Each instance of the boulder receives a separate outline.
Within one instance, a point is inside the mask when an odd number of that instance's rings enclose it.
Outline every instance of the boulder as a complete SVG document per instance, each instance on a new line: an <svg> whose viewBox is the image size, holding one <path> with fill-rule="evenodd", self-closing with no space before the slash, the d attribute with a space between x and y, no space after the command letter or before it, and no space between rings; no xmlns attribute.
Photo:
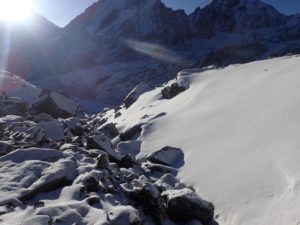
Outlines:
<svg viewBox="0 0 300 225"><path fill-rule="evenodd" d="M129 155L126 155L122 157L120 163L119 161L119 166L125 168L129 168L133 167L136 163L135 158L132 156L128 154Z"/></svg>
<svg viewBox="0 0 300 225"><path fill-rule="evenodd" d="M78 113L79 109L79 104L74 101L61 93L55 91L45 90L41 93L41 94L37 101L32 104L31 109L33 111L37 113L46 113L50 115L54 118L68 118L74 116Z"/></svg>
<svg viewBox="0 0 300 225"><path fill-rule="evenodd" d="M148 182L145 182L142 186L138 187L136 187L130 192L129 196L143 206L143 211L144 209L145 213L151 215L155 222L159 224L165 219L166 215L166 207L160 192L159 191L154 185Z"/></svg>
<svg viewBox="0 0 300 225"><path fill-rule="evenodd" d="M167 206L167 210L169 217L173 220L177 222L185 223L193 220L197 220L201 221L205 225L209 225L213 221L214 215L214 205L211 203L204 200L198 196L195 192L187 188L179 190L170 190L163 192L162 196L166 200Z"/></svg>
<svg viewBox="0 0 300 225"><path fill-rule="evenodd" d="M73 182L76 184L82 184L87 192L97 192L99 188L99 182L96 174L92 172L87 173L83 174L76 178L77 179Z"/></svg>
<svg viewBox="0 0 300 225"><path fill-rule="evenodd" d="M162 88L161 94L163 99L171 99L178 95L180 93L185 91L187 89L183 86L180 86L179 84L175 82L176 83L174 83L170 86L168 86L163 89Z"/></svg>
<svg viewBox="0 0 300 225"><path fill-rule="evenodd" d="M30 199L41 192L47 192L61 187L67 184L75 178L76 174L76 163L69 158L65 156L62 152L50 149L31 148L29 149L20 149L13 152L0 158L0 205L4 205L16 198L22 201L25 201Z"/></svg>
<svg viewBox="0 0 300 225"><path fill-rule="evenodd" d="M51 122L55 119L51 118L53 117L45 113L41 113L39 114L33 118L33 120L35 123L46 122Z"/></svg>
<svg viewBox="0 0 300 225"><path fill-rule="evenodd" d="M4 122L0 122L0 139L2 139L6 126L5 126Z"/></svg>
<svg viewBox="0 0 300 225"><path fill-rule="evenodd" d="M139 211L131 206L116 206L118 207L114 207L108 214L108 220L110 225L141 225L144 223L139 214Z"/></svg>
<svg viewBox="0 0 300 225"><path fill-rule="evenodd" d="M145 92L149 89L149 87L146 83L142 82L136 86L125 98L123 101L123 104L125 108L129 108L139 97L139 96Z"/></svg>
<svg viewBox="0 0 300 225"><path fill-rule="evenodd" d="M136 156L140 153L141 145L141 141L137 140L133 140L133 141L120 142L117 146L117 150L123 155L125 155L129 154L135 156Z"/></svg>
<svg viewBox="0 0 300 225"><path fill-rule="evenodd" d="M64 140L65 136L64 135L64 131L59 123L55 122L41 122L37 124L37 126L45 130L46 134L46 137L55 141L59 141Z"/></svg>
<svg viewBox="0 0 300 225"><path fill-rule="evenodd" d="M3 99L0 98L0 116L11 115L25 116L27 114L29 107L30 107L28 103L19 98L12 97L8 97Z"/></svg>
<svg viewBox="0 0 300 225"><path fill-rule="evenodd" d="M153 153L148 156L148 160L153 163L160 164L168 166L173 166L171 167L179 168L184 165L184 154L182 150L181 149L168 146L165 147Z"/></svg>
<svg viewBox="0 0 300 225"><path fill-rule="evenodd" d="M113 148L112 144L110 140L107 136L103 135L92 135L87 138L87 148L94 149L99 149L104 151L109 154L110 157L114 160L120 161L121 160L121 156L120 153L116 152Z"/></svg>
<svg viewBox="0 0 300 225"><path fill-rule="evenodd" d="M140 124L136 125L130 128L124 132L120 134L119 138L123 141L128 141L132 139L136 136L140 135L140 134L142 131L142 125L145 125L143 124Z"/></svg>
<svg viewBox="0 0 300 225"><path fill-rule="evenodd" d="M119 133L115 125L116 124L111 123L107 123L109 124L106 124L102 126L101 126L96 130L99 131L101 133L105 134L105 135L111 139L112 139L118 136L119 134Z"/></svg>
<svg viewBox="0 0 300 225"><path fill-rule="evenodd" d="M159 179L155 182L155 185L159 187L160 189L164 191L174 189L180 189L185 188L185 185L179 182L179 181L176 177L169 173L168 173L164 175Z"/></svg>
<svg viewBox="0 0 300 225"><path fill-rule="evenodd" d="M13 151L15 148L12 143L5 141L0 141L0 157L5 155Z"/></svg>
<svg viewBox="0 0 300 225"><path fill-rule="evenodd" d="M63 144L59 149L60 151L64 151L68 150L77 151L78 147L76 145L72 144Z"/></svg>
<svg viewBox="0 0 300 225"><path fill-rule="evenodd" d="M107 156L107 154L100 154L97 158L97 168L102 169L107 169L109 165L109 160Z"/></svg>
<svg viewBox="0 0 300 225"><path fill-rule="evenodd" d="M66 128L68 128L74 136L79 136L83 134L83 126L80 120L80 119L73 117L69 118L68 118L63 121L64 124Z"/></svg>

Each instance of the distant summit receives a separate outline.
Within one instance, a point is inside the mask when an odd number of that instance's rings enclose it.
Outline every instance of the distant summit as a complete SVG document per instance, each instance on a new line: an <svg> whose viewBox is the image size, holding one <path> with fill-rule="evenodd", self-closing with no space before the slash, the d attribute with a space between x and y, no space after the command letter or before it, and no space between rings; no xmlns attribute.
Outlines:
<svg viewBox="0 0 300 225"><path fill-rule="evenodd" d="M111 102L119 102L137 85L142 81L151 87L168 80L180 69L188 67L200 67L212 65L225 66L234 63L243 63L256 60L300 52L300 15L285 16L269 5L257 0L215 0L205 7L196 9L192 14L188 15L182 10L173 10L167 7L159 0L99 0L79 15L64 28L59 29L41 18L39 23L44 31L35 30L27 32L24 28L14 32L14 52L21 52L22 58L26 59L26 78L33 80L42 80L47 76L51 81L41 84L57 88L67 89L71 94L81 98L88 98ZM22 74L24 70L24 66L14 59L10 58L7 69L15 73ZM81 74L88 74L89 81L82 81L88 78ZM55 75L66 74L63 76Z"/></svg>

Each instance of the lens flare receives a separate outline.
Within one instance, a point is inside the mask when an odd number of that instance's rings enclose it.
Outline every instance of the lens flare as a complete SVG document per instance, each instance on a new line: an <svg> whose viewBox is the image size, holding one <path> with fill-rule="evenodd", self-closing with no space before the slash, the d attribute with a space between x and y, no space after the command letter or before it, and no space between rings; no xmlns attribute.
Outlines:
<svg viewBox="0 0 300 225"><path fill-rule="evenodd" d="M31 16L32 12L33 5L31 0L0 0L0 19L1 21L12 22L22 22L26 20Z"/></svg>
<svg viewBox="0 0 300 225"><path fill-rule="evenodd" d="M159 60L173 64L184 66L191 64L192 63L188 61L177 53L160 45L152 43L129 40L124 40L125 44L130 48L136 51L150 56Z"/></svg>

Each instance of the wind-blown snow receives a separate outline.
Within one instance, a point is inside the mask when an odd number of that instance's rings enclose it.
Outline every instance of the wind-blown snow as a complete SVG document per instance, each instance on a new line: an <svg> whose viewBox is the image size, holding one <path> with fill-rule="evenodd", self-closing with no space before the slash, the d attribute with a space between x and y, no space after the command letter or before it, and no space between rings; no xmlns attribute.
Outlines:
<svg viewBox="0 0 300 225"><path fill-rule="evenodd" d="M41 92L41 90L37 87L27 82L21 78L19 77L3 71L0 71L0 93L5 92L8 96L17 97L29 102L32 102L36 100L39 96Z"/></svg>
<svg viewBox="0 0 300 225"><path fill-rule="evenodd" d="M3 92L9 96L14 97L18 97L26 101L31 103L35 101L39 96L41 92L41 90L37 87L27 82L19 77L3 71L0 71L0 94Z"/></svg>
<svg viewBox="0 0 300 225"><path fill-rule="evenodd" d="M216 209L216 214L219 214L218 222L223 225L255 225L260 224L285 225L295 225L300 222L300 162L300 128L299 124L300 116L300 78L299 74L300 56L296 56L255 62L243 65L233 65L222 69L192 70L181 73L183 79L191 84L189 89L170 100L160 100L161 87L143 95L127 110L122 110L122 115L116 121L120 130L133 126L137 121L149 123L144 126L141 138L142 144L142 153L151 153L165 146L171 146L182 148L185 154L185 165L180 169L179 176L184 181L194 185L201 196L214 202Z"/></svg>

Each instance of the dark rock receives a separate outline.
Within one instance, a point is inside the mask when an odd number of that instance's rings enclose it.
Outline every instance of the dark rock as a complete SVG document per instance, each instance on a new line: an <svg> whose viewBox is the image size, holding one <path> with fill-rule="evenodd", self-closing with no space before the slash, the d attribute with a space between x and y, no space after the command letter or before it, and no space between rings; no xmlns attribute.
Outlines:
<svg viewBox="0 0 300 225"><path fill-rule="evenodd" d="M22 99L10 97L6 97L8 98L0 99L0 116L11 115L26 116L27 113L29 108L29 104L28 103L23 101Z"/></svg>
<svg viewBox="0 0 300 225"><path fill-rule="evenodd" d="M142 131L142 125L145 125L143 124L140 124L136 125L131 128L120 134L120 136L119 136L122 141L128 141L134 138L135 136L140 135L140 134Z"/></svg>
<svg viewBox="0 0 300 225"><path fill-rule="evenodd" d="M95 195L88 197L86 200L87 203L92 206L96 204L100 203L100 199L99 196Z"/></svg>
<svg viewBox="0 0 300 225"><path fill-rule="evenodd" d="M6 126L5 125L3 122L0 122L0 139L2 139Z"/></svg>
<svg viewBox="0 0 300 225"><path fill-rule="evenodd" d="M54 119L52 118L53 117L45 113L41 113L39 114L33 118L33 121L37 123L44 122L53 122Z"/></svg>
<svg viewBox="0 0 300 225"><path fill-rule="evenodd" d="M164 99L171 99L178 95L180 93L185 91L186 89L185 87L181 86L177 83L174 83L170 86L168 86L164 88L161 92L163 100Z"/></svg>
<svg viewBox="0 0 300 225"><path fill-rule="evenodd" d="M99 183L97 179L93 176L87 176L83 181L83 183L85 187L86 191L91 192L97 192L99 187Z"/></svg>
<svg viewBox="0 0 300 225"><path fill-rule="evenodd" d="M34 208L40 208L45 206L45 203L42 201L37 201L39 202L35 202L33 205Z"/></svg>
<svg viewBox="0 0 300 225"><path fill-rule="evenodd" d="M151 162L168 166L173 166L171 167L179 168L183 166L184 164L184 154L182 150L181 149L168 146L165 147L155 152L148 156L148 160Z"/></svg>
<svg viewBox="0 0 300 225"><path fill-rule="evenodd" d="M84 138L80 136L74 136L76 137L72 137L70 141L72 144L77 144L78 146L82 146L83 147L85 145L84 140Z"/></svg>
<svg viewBox="0 0 300 225"><path fill-rule="evenodd" d="M65 127L69 129L74 136L80 136L82 135L84 131L83 126L81 122L78 118L72 117L70 118L68 118L64 120L64 123Z"/></svg>
<svg viewBox="0 0 300 225"><path fill-rule="evenodd" d="M46 131L46 137L55 141L59 141L64 140L65 136L64 134L64 130L63 130L61 125L59 123L55 122L41 122L36 125Z"/></svg>
<svg viewBox="0 0 300 225"><path fill-rule="evenodd" d="M126 107L124 108L129 108L139 97L141 94L147 91L149 87L143 82L142 82L136 86L125 98L123 101L124 106Z"/></svg>
<svg viewBox="0 0 300 225"><path fill-rule="evenodd" d="M11 143L3 141L0 141L0 157L5 155L9 153L15 149L17 148Z"/></svg>
<svg viewBox="0 0 300 225"><path fill-rule="evenodd" d="M33 111L37 113L45 113L52 116L54 118L68 118L76 115L78 112L79 107L78 104L66 96L60 93L48 90L43 90L42 94L36 102L32 104L31 111Z"/></svg>
<svg viewBox="0 0 300 225"><path fill-rule="evenodd" d="M113 186L115 185L109 185L105 190L105 192L110 194L114 195L118 194L118 190Z"/></svg>
<svg viewBox="0 0 300 225"><path fill-rule="evenodd" d="M104 134L111 139L112 139L118 136L119 134L119 133L115 125L116 124L110 123L107 124L98 128L97 130L102 133Z"/></svg>
<svg viewBox="0 0 300 225"><path fill-rule="evenodd" d="M166 215L166 206L161 195L161 194L155 186L150 183L146 183L140 188L136 188L131 192L129 196L134 200L141 204L145 213L151 215L155 222L159 224L165 219Z"/></svg>
<svg viewBox="0 0 300 225"><path fill-rule="evenodd" d="M50 139L47 139L43 141L42 146L43 148L54 149L58 150L60 147L58 143L57 142Z"/></svg>
<svg viewBox="0 0 300 225"><path fill-rule="evenodd" d="M122 115L120 111L117 111L115 114L114 118L117 118L121 116Z"/></svg>
<svg viewBox="0 0 300 225"><path fill-rule="evenodd" d="M167 206L167 210L169 217L173 220L177 222L188 222L192 220L199 220L205 225L209 225L213 221L214 215L214 206L213 204L202 199L193 191L187 188L179 190L172 190L164 192L163 196L166 200Z"/></svg>
<svg viewBox="0 0 300 225"><path fill-rule="evenodd" d="M119 164L121 166L119 167L127 168L131 168L136 164L135 159L133 156L129 155L124 155L126 156L123 156Z"/></svg>
<svg viewBox="0 0 300 225"><path fill-rule="evenodd" d="M102 169L107 169L109 165L109 160L107 156L107 154L100 154L97 158L97 168Z"/></svg>

